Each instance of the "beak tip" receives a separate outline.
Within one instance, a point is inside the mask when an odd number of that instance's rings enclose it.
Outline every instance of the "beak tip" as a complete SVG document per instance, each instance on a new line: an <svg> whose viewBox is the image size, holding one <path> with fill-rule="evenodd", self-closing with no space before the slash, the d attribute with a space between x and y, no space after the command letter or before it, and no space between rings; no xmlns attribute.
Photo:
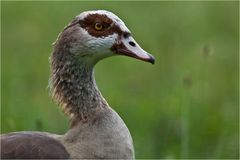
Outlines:
<svg viewBox="0 0 240 160"><path fill-rule="evenodd" d="M150 59L148 61L152 64L156 63L155 62L155 58L152 56L150 56Z"/></svg>

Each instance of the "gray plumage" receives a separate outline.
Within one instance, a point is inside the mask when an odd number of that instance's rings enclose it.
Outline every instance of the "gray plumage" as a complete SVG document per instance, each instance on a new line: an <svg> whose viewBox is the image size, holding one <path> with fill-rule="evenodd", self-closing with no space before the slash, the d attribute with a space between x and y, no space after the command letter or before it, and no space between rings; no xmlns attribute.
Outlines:
<svg viewBox="0 0 240 160"><path fill-rule="evenodd" d="M61 143L54 138L50 137L47 133L35 132L15 132L17 133L12 133L4 135L1 135L1 159L12 159L16 158L21 159L41 159L45 158L54 159L65 159L69 158L69 154Z"/></svg>
<svg viewBox="0 0 240 160"><path fill-rule="evenodd" d="M118 114L110 107L99 91L95 81L93 68L97 62L104 58L119 54L120 55L125 55L149 62L154 64L154 58L142 49L131 36L130 32L122 21L116 15L107 11L99 10L97 11L87 11L74 18L72 22L59 35L54 45L53 51L50 58L51 73L49 83L50 91L53 98L62 108L65 113L71 118L71 124L70 129L63 135L59 135L42 132L18 132L1 135L1 158L54 158L97 159L101 158L106 159L134 159L134 149L131 135L125 124ZM96 23L98 26L96 29Z"/></svg>

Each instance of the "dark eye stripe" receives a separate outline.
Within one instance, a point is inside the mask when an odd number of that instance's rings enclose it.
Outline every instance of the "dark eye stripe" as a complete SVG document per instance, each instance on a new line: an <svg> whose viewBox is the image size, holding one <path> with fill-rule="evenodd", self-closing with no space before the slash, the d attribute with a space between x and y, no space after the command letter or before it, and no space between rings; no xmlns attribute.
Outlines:
<svg viewBox="0 0 240 160"><path fill-rule="evenodd" d="M79 21L81 27L88 31L89 34L95 37L106 37L115 33L121 35L123 33L119 26L113 23L112 19L108 18L106 15L96 14L89 14L88 16L83 19L84 20ZM101 23L103 27L104 28L100 31L96 31L94 27L96 22Z"/></svg>

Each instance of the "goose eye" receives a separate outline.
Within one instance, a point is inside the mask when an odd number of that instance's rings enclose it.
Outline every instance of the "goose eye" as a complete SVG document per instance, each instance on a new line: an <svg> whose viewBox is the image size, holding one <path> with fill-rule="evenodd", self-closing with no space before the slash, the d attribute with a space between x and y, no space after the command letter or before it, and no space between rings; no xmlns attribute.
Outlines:
<svg viewBox="0 0 240 160"><path fill-rule="evenodd" d="M95 29L98 31L102 30L103 28L102 24L100 23L95 23Z"/></svg>

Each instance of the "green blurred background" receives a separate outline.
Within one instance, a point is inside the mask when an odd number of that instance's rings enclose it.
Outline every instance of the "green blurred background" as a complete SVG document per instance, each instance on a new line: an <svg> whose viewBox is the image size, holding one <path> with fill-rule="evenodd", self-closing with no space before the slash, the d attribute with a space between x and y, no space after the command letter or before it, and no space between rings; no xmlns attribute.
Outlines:
<svg viewBox="0 0 240 160"><path fill-rule="evenodd" d="M120 115L127 125L133 137L136 153L136 158L239 158L239 95L238 91L239 33L239 2L234 2L1 2L1 119L1 133L26 130L38 130L64 134L68 128L68 120L49 96L48 89L49 67L48 58L52 49L51 45L63 28L70 20L81 12L86 10L103 9L110 10L119 16L129 27L138 43L156 58L156 64L153 65L127 57L114 57L104 60L98 64L95 69L96 80L102 93L109 103Z"/></svg>

